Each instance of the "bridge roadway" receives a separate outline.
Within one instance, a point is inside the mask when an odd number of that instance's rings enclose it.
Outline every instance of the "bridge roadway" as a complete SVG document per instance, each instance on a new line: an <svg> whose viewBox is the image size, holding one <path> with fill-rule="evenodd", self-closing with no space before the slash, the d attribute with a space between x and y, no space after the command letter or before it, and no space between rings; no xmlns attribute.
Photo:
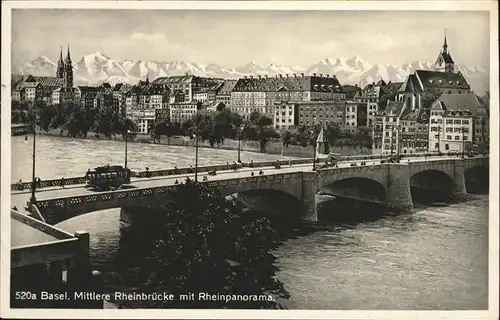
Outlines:
<svg viewBox="0 0 500 320"><path fill-rule="evenodd" d="M216 176L209 176L205 173L198 173L198 178L200 182L204 176L208 176L209 181L249 177L252 171L257 176L259 171L263 169L264 175L269 175L302 171L312 171L312 164L298 164L296 165L285 165L278 169L273 167L251 168L241 168L236 171L230 170L218 171ZM65 188L55 187L42 188L35 193L38 200L42 200L75 196L80 196L92 194L97 194L98 192L85 188L85 185L72 185ZM181 184L188 177L194 180L194 173L187 174L136 179L132 181L131 185L135 187L142 188L164 186L173 185L177 179ZM16 206L22 213L31 195L31 191L11 191L11 207ZM408 161L415 162L420 161L437 161L457 159L457 157L451 157L436 156L430 157L424 160L420 157L408 158L403 159L402 162ZM350 167L351 163L355 162L359 164L360 160L352 160L350 161L344 161L338 164L339 168ZM380 160L366 160L366 166L380 164Z"/></svg>

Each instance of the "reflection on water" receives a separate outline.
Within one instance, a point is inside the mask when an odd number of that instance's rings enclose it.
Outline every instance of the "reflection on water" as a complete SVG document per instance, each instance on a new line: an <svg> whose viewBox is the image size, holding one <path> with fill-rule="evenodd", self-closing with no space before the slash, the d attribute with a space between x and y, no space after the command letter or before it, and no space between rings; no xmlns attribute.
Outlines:
<svg viewBox="0 0 500 320"><path fill-rule="evenodd" d="M327 222L306 227L297 225L287 229L289 238L276 252L280 270L277 275L291 294L291 299L282 302L289 308L323 309L487 309L488 260L488 197L484 195L471 195L467 202L440 207L417 206L416 213L384 217L371 221L334 224ZM110 209L81 216L58 224L62 229L73 231L84 229L91 233L92 259L94 266L104 272L107 286L110 290L127 289L127 278L139 276L132 270L120 270L121 254L131 252L129 244L120 243L119 209Z"/></svg>

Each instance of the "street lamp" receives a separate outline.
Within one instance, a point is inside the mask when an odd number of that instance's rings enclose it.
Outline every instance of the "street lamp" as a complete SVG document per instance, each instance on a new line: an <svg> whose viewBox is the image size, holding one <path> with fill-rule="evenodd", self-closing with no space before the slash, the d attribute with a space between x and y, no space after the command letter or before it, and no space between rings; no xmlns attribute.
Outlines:
<svg viewBox="0 0 500 320"><path fill-rule="evenodd" d="M33 125L32 123L33 129L33 135L32 156L32 185L31 190L32 188L32 194L30 200L31 204L35 204L37 200L35 195L36 185L35 171L36 155L35 153L36 147L36 104L34 101L32 110L33 114Z"/></svg>
<svg viewBox="0 0 500 320"><path fill-rule="evenodd" d="M196 152L195 159L195 182L197 182L198 170L198 128L196 128L196 133L193 134L193 136L195 139L195 148Z"/></svg>
<svg viewBox="0 0 500 320"><path fill-rule="evenodd" d="M311 130L312 143L313 147L313 171L317 170L316 169L316 142L314 136L314 131Z"/></svg>
<svg viewBox="0 0 500 320"><path fill-rule="evenodd" d="M239 128L238 126L238 159L238 163L241 163L241 159L240 155L241 151L241 137L243 129L244 128L242 124Z"/></svg>
<svg viewBox="0 0 500 320"><path fill-rule="evenodd" d="M127 169L127 163L128 147L128 135L132 132L129 130L127 130L125 136L125 169Z"/></svg>

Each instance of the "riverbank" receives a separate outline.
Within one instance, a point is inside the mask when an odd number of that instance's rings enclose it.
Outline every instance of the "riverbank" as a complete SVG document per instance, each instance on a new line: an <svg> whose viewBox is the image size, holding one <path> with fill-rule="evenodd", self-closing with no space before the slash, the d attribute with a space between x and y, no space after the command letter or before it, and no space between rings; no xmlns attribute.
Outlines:
<svg viewBox="0 0 500 320"><path fill-rule="evenodd" d="M230 139L225 139L223 143L219 145L211 146L208 141L198 141L198 147L203 148L226 150L238 150L240 143L241 151L271 154L279 154L285 156L310 158L313 157L314 151L312 146L305 147L297 145L290 145L286 147L282 145L281 140L272 140L267 143L265 148L265 152L261 152L259 141L241 141ZM195 147L195 140L185 136L176 136L170 137L162 136L154 141L150 135L138 134L127 142L134 143L160 144L165 145L191 147ZM87 137L71 137L66 130L54 129L50 129L49 131L37 130L37 134L50 136L65 137L73 139L101 140L112 141L125 141L124 137L120 134L113 135L109 138L93 132L89 132ZM330 152L347 156L360 155L371 155L371 149L363 148L350 148L348 147L342 148L330 146Z"/></svg>

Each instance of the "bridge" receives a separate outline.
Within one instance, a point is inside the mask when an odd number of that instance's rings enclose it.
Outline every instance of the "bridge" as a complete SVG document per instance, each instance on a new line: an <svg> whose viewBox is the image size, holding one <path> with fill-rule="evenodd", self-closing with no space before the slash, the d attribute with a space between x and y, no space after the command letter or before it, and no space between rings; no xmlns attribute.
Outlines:
<svg viewBox="0 0 500 320"><path fill-rule="evenodd" d="M283 167L282 169L265 168L263 175L251 176L250 171L256 174L258 169L251 168L242 170L223 172L215 176L210 176L210 180L202 183L221 189L224 194L243 194L256 191L263 193L280 195L279 199L271 197L272 201L293 204L297 209L297 217L301 219L317 221L316 196L319 192L352 199L386 205L392 211L411 211L413 207L411 188L429 189L460 198L466 196L466 171L489 167L489 157L461 158L450 158L437 157L425 160L420 158L406 160L399 163L381 163L377 161L368 162L365 166L351 166L348 162L341 164L336 168L329 168L312 171L311 164L301 164ZM36 194L39 199L37 203L40 218L53 225L70 218L93 211L120 207L126 202L146 203L162 197L171 190L178 187L173 181L187 176L172 176L142 182L142 187L131 189L97 193L81 188L53 190ZM44 198L44 193L50 196ZM29 199L29 194L24 197Z"/></svg>

